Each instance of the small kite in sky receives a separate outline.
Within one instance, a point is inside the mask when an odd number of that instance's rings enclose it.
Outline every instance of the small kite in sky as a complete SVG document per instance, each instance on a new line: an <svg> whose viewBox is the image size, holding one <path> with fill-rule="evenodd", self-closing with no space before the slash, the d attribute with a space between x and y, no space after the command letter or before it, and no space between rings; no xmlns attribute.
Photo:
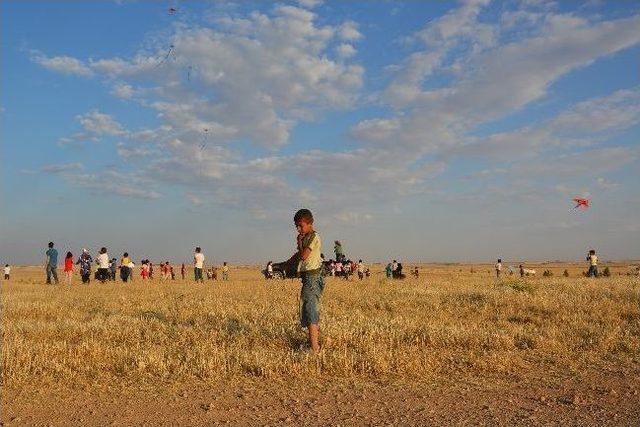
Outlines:
<svg viewBox="0 0 640 427"><path fill-rule="evenodd" d="M168 8L168 13L173 15L173 14L177 13L178 9L175 7L173 6Z"/></svg>
<svg viewBox="0 0 640 427"><path fill-rule="evenodd" d="M175 46L172 44L171 44L168 51L156 66L156 68L159 67L165 63L170 57L174 57L175 59Z"/></svg>
<svg viewBox="0 0 640 427"><path fill-rule="evenodd" d="M207 142L208 133L209 129L208 128L204 128L202 137L200 149L203 150L206 148Z"/></svg>
<svg viewBox="0 0 640 427"><path fill-rule="evenodd" d="M574 209L581 208L581 209L585 209L589 208L589 203L590 203L589 199L583 198L574 198L573 200L576 204L574 207Z"/></svg>

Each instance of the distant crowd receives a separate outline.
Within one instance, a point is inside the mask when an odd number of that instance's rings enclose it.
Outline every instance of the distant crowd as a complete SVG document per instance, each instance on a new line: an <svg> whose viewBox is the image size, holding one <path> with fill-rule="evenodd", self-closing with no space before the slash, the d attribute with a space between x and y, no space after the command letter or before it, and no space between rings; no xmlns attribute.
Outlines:
<svg viewBox="0 0 640 427"><path fill-rule="evenodd" d="M103 283L116 280L118 275L123 283L134 281L136 266L129 254L125 251L120 259L110 257L106 247L102 247L94 258L87 249L83 248L81 253L76 260L71 252L67 252L63 264L64 279L66 284L72 284L75 266L79 266L79 270L82 283L89 284L92 278ZM159 270L160 280L176 280L176 271L169 261L160 262L155 265L147 258L140 261L139 274L142 281L153 280L155 271ZM213 266L205 267L205 257L200 247L196 247L193 256L193 277L196 282L204 282L205 273L208 279L214 280L218 278L217 267ZM54 242L49 242L45 255L46 284L59 283L57 268L59 255ZM229 267L226 262L222 264L222 280L229 280ZM183 262L180 266L180 277L184 280L187 275L187 267ZM7 263L4 269L5 281L10 279L10 267Z"/></svg>
<svg viewBox="0 0 640 427"><path fill-rule="evenodd" d="M118 275L122 282L133 281L135 264L126 251L119 260L109 257L106 247L101 247L94 259L87 249L83 248L79 257L75 261L72 252L67 252L63 265L64 280L68 284L72 283L75 266L78 264L82 283L89 284L92 278L101 282L116 281ZM357 263L347 258L340 242L335 240L334 246L335 258L325 262L324 254L320 254L327 275L348 279L355 273L361 281L372 274L361 258ZM140 263L140 276L143 281L154 279L154 268L160 270L160 280L176 280L177 275L173 265L168 261L160 262L154 265L149 259L142 259ZM218 267L212 265L205 268L205 258L200 247L196 247L193 256L193 277L196 282L204 282L205 277L209 280L219 280L219 275ZM45 255L46 284L59 283L57 271L58 265L58 252L53 242L49 242ZM387 264L384 270L387 278L396 279L405 279L402 262L394 260ZM586 277L598 277L598 258L595 250L591 249L587 254L588 269L586 273ZM521 264L516 268L509 265L507 270L509 275L517 274L521 277L536 275L536 271L525 267ZM224 261L221 267L221 279L225 281L229 280L229 265ZM264 272L267 279L274 278L273 262L269 261ZM502 259L498 259L494 266L496 277L500 279L503 269ZM180 278L185 281L187 275L187 267L183 262L180 266ZM4 265L4 280L10 280L11 267L8 263ZM419 271L417 265L410 273L412 277L419 278ZM95 263L96 270L92 271Z"/></svg>

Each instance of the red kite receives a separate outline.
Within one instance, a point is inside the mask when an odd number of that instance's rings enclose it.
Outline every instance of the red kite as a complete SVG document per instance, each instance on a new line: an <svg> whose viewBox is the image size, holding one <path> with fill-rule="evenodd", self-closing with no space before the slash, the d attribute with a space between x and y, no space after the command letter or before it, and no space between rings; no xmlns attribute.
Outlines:
<svg viewBox="0 0 640 427"><path fill-rule="evenodd" d="M589 208L589 203L590 203L589 199L583 198L574 198L573 200L576 204L574 207L574 209L578 208L582 208L585 209Z"/></svg>

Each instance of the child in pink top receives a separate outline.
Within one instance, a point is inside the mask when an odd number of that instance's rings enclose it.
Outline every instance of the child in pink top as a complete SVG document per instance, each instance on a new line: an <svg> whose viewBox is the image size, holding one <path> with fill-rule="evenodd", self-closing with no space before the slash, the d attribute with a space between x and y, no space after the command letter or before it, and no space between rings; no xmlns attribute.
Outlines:
<svg viewBox="0 0 640 427"><path fill-rule="evenodd" d="M73 264L74 266L73 256L71 252L67 252L67 254L64 261L64 272L67 285L71 285L72 278L73 274Z"/></svg>
<svg viewBox="0 0 640 427"><path fill-rule="evenodd" d="M143 262L141 268L141 274L143 281L148 279L149 277L149 263L147 262Z"/></svg>

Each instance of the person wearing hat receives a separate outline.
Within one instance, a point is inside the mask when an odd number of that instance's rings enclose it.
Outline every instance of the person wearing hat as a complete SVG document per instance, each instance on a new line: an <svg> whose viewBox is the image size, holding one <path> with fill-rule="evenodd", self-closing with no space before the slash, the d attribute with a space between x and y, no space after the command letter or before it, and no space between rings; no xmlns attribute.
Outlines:
<svg viewBox="0 0 640 427"><path fill-rule="evenodd" d="M76 263L80 265L80 271L82 283L88 284L90 282L91 270L91 265L93 260L87 249L83 247L82 252Z"/></svg>

